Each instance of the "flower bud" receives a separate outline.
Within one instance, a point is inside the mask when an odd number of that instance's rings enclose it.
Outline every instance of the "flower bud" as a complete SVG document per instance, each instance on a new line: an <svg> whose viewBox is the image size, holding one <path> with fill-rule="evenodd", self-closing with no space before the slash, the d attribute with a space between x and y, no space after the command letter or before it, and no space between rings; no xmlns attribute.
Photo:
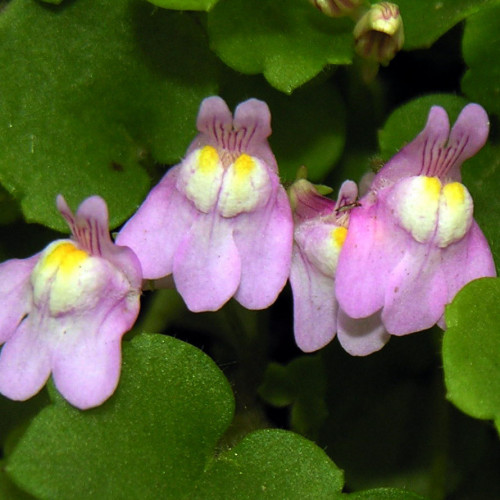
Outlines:
<svg viewBox="0 0 500 500"><path fill-rule="evenodd" d="M364 0L309 0L312 5L313 5L323 13L328 16L333 17L340 17L344 16L349 15L357 9L360 4L364 2Z"/></svg>
<svg viewBox="0 0 500 500"><path fill-rule="evenodd" d="M404 37L403 22L397 5L387 2L382 2L372 6L358 21L353 32L355 40L355 47L358 54L362 57L381 64L386 65L392 60L398 51L402 48L404 41Z"/></svg>

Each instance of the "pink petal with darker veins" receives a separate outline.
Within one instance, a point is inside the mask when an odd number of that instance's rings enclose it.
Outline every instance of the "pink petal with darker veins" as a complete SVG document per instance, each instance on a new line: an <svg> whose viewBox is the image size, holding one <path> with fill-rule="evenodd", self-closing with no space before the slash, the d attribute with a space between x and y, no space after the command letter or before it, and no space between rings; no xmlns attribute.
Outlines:
<svg viewBox="0 0 500 500"><path fill-rule="evenodd" d="M425 127L416 138L398 152L378 173L375 177L372 184L372 189L378 190L391 185L401 179L407 177L419 175L428 175L426 172L434 165L438 158L438 150L446 145L448 138L450 128L448 116L444 109L438 106L433 106L430 111L428 117Z"/></svg>

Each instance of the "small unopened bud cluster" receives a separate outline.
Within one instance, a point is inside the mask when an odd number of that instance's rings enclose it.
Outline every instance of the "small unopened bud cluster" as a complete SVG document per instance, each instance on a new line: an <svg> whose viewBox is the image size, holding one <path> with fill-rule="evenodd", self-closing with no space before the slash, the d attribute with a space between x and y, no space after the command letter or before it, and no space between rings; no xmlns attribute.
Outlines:
<svg viewBox="0 0 500 500"><path fill-rule="evenodd" d="M402 47L404 42L404 34L402 18L398 6L392 3L386 2L382 2L374 5L360 18L356 25L354 30L355 46L357 53L362 57L384 65L388 64Z"/></svg>

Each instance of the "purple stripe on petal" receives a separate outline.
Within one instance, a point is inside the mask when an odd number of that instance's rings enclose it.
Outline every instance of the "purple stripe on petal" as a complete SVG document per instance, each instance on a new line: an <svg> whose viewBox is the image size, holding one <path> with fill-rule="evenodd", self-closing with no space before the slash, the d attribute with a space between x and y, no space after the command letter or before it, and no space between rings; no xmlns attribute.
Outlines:
<svg viewBox="0 0 500 500"><path fill-rule="evenodd" d="M455 181L461 181L460 168L463 162L478 152L486 142L489 130L488 116L483 108L476 104L469 104L463 109L451 131L447 114L445 110L438 106L433 106L430 111L426 125L421 133L390 160L381 170L374 179L373 188L378 189L384 188L402 178L417 175L435 176L444 179Z"/></svg>
<svg viewBox="0 0 500 500"><path fill-rule="evenodd" d="M271 133L271 117L269 109L265 102L255 99L250 99L237 106L234 115L234 129L244 131L240 138L239 145L239 151L259 158L265 162L272 171L277 172L278 168L275 158L268 143L267 138Z"/></svg>
<svg viewBox="0 0 500 500"><path fill-rule="evenodd" d="M456 153L454 159L447 167L446 176L452 180L461 181L460 168L463 162L477 153L484 145L487 139L489 132L489 120L485 110L479 104L468 104L461 112L451 131L449 141L449 147L455 149Z"/></svg>
<svg viewBox="0 0 500 500"><path fill-rule="evenodd" d="M57 198L57 208L69 224L72 233L80 248L95 256L105 256L107 252L112 251L113 244L110 238L108 230L108 210L105 202L100 196L93 196L86 199L82 202L77 212L74 217L63 196L59 195Z"/></svg>
<svg viewBox="0 0 500 500"><path fill-rule="evenodd" d="M259 143L267 139L271 134L271 115L268 107L265 102L255 99L250 99L236 106L233 124L235 130L244 132L241 136L240 143L243 150L249 151L254 142Z"/></svg>
<svg viewBox="0 0 500 500"><path fill-rule="evenodd" d="M438 106L433 106L430 111L425 127L419 135L411 142L402 149L385 165L375 177L371 188L377 190L387 187L402 178L419 175L424 175L433 176L433 172L441 155L440 151L445 147L448 137L450 127L448 117L446 111L442 108Z"/></svg>
<svg viewBox="0 0 500 500"><path fill-rule="evenodd" d="M203 100L197 118L197 127L201 134L201 138L199 135L193 142L187 152L188 155L192 150L207 144L210 144L216 147L227 149L229 146L229 137L232 130L233 119L232 114L224 100L216 95Z"/></svg>

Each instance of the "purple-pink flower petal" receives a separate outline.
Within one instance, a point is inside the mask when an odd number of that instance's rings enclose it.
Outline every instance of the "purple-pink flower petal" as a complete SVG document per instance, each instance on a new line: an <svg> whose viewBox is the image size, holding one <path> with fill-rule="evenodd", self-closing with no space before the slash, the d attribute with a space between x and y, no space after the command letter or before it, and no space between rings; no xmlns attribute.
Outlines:
<svg viewBox="0 0 500 500"><path fill-rule="evenodd" d="M491 277L496 275L495 264L487 241L476 222L474 221L467 235L460 241L442 250L442 263L441 267L448 290L447 297L447 303L450 303L461 288L471 281L483 277ZM440 326L444 326L442 319Z"/></svg>
<svg viewBox="0 0 500 500"><path fill-rule="evenodd" d="M24 316L28 313L31 306L31 294L30 275L39 258L38 254L27 259L13 259L0 264L0 344L6 342L13 334Z"/></svg>
<svg viewBox="0 0 500 500"><path fill-rule="evenodd" d="M241 271L241 261L233 237L234 220L221 218L214 213L201 215L195 222L176 250L173 265L173 273L176 287L186 303L189 309L195 312L217 310L234 295L240 281Z"/></svg>
<svg viewBox="0 0 500 500"><path fill-rule="evenodd" d="M2 348L0 358L0 393L11 399L23 401L37 394L45 384L51 373L51 348L39 334L39 324L28 316L19 326L15 332Z"/></svg>
<svg viewBox="0 0 500 500"><path fill-rule="evenodd" d="M404 254L404 247L401 246L400 235L390 220L377 204L372 205L366 204L352 210L350 216L349 229L339 258L336 275L336 295L342 309L350 316L354 318L361 318L370 316L383 307L385 299L385 289L388 283L390 272Z"/></svg>
<svg viewBox="0 0 500 500"><path fill-rule="evenodd" d="M334 338L337 328L337 314L338 306L334 292L335 283L334 278L327 276L314 267L301 252L297 245L294 246L290 276L290 283L292 288L294 305L294 331L296 344L303 352L313 352L327 345Z"/></svg>
<svg viewBox="0 0 500 500"><path fill-rule="evenodd" d="M105 341L100 339L97 335L93 335L84 340L71 344L63 344L58 351L53 362L52 376L56 387L69 403L81 409L87 409L100 405L112 395L118 383L121 365L121 343L120 338Z"/></svg>
<svg viewBox="0 0 500 500"><path fill-rule="evenodd" d="M59 195L56 201L58 210L66 220L71 230L73 236L78 243L80 248L93 255L103 256L107 257L112 252L113 244L109 235L107 206L104 200L98 196L93 196L84 200L79 207L76 214L73 215L63 196Z"/></svg>
<svg viewBox="0 0 500 500"><path fill-rule="evenodd" d="M255 99L250 99L236 106L234 117L233 126L235 130L240 131L241 142L240 149L248 154L259 158L264 161L272 171L277 172L278 168L275 158L268 144L267 139L271 134L271 116L268 106L262 101Z"/></svg>
<svg viewBox="0 0 500 500"><path fill-rule="evenodd" d="M190 201L176 189L179 166L171 169L157 186L153 188L144 202L136 213L126 224L116 238L117 245L123 245L132 249L141 263L143 276L146 279L156 279L161 278L172 273L174 255L177 249L189 228L197 218L199 214Z"/></svg>
<svg viewBox="0 0 500 500"><path fill-rule="evenodd" d="M241 261L241 280L235 295L235 299L248 309L262 309L268 307L274 302L286 283L290 271L293 231L291 211L287 195L282 187L278 185L276 199L262 209L251 214L241 214L235 222L234 240L238 249Z"/></svg>
<svg viewBox="0 0 500 500"><path fill-rule="evenodd" d="M354 356L366 356L381 349L387 343L390 338L389 334L386 330L380 316L380 311L368 317L355 319L350 317L340 308L338 312L337 333L338 339L345 351Z"/></svg>
<svg viewBox="0 0 500 500"><path fill-rule="evenodd" d="M219 145L224 148L229 147L229 136L233 126L233 120L232 113L223 99L218 96L213 96L203 100L201 104L197 119L197 128L200 133L193 141L189 147L186 156L194 150L209 144L217 148Z"/></svg>
<svg viewBox="0 0 500 500"><path fill-rule="evenodd" d="M463 162L476 154L485 145L489 132L489 119L485 110L478 104L471 103L464 107L457 119L450 133L448 143L448 147L455 151L453 159L447 167L447 178L461 182L461 176L460 169Z"/></svg>
<svg viewBox="0 0 500 500"><path fill-rule="evenodd" d="M443 313L447 298L447 289L441 266L441 254L439 249L413 242L409 242L404 257L391 272L389 280L385 288L385 302L382 314L382 319L389 333L396 335L402 335L430 328L437 322Z"/></svg>

